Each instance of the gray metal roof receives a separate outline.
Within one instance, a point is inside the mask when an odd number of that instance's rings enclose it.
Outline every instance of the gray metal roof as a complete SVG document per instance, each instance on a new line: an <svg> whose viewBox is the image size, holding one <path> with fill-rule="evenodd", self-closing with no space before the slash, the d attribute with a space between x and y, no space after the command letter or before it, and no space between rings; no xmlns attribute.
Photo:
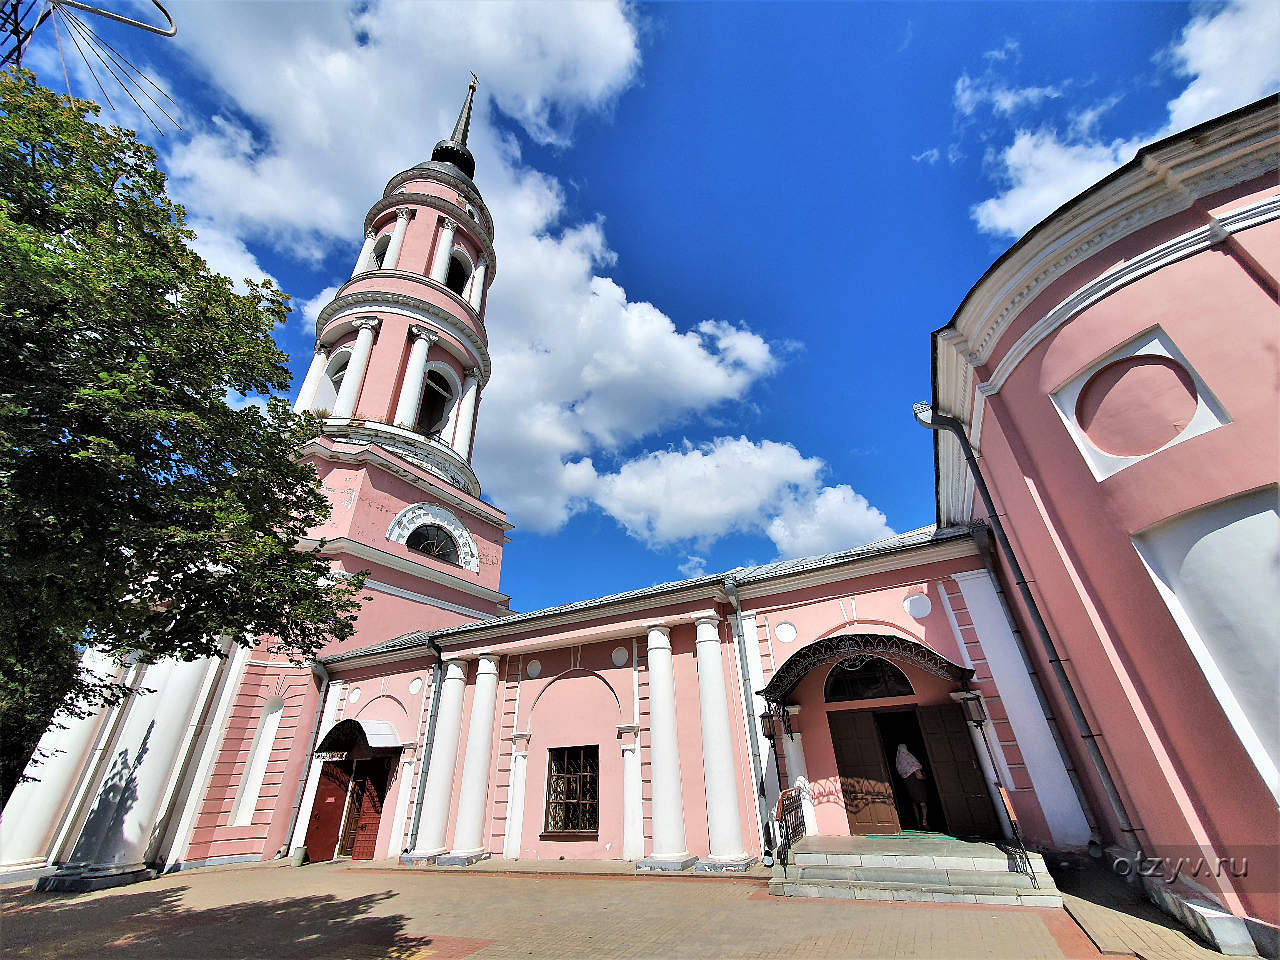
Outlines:
<svg viewBox="0 0 1280 960"><path fill-rule="evenodd" d="M659 584L621 593L430 631L416 631L369 647L343 652L321 659L321 663L334 663L423 645L429 637L439 641L464 637L469 633L496 627L515 627L564 614L680 592L701 586L717 586L730 576L738 584L758 582L802 573L873 556L881 555L970 536L968 527L937 528L932 524L852 549L820 556L784 560Z"/></svg>

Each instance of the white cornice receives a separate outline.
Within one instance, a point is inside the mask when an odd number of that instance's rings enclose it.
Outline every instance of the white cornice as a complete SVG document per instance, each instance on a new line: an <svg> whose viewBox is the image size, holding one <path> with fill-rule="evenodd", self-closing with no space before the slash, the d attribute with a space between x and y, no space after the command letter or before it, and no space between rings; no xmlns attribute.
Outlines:
<svg viewBox="0 0 1280 960"><path fill-rule="evenodd" d="M321 546L320 553L325 556L334 556L344 554L445 586L478 598L501 604L509 602L509 596L460 577L390 553L346 537L339 537L331 539L305 538L299 541L301 549L308 550Z"/></svg>
<svg viewBox="0 0 1280 960"><path fill-rule="evenodd" d="M377 446L364 445L348 450L312 441L301 449L300 456L315 456L335 462L375 466L404 480L419 489L432 494L453 506L505 532L514 528L503 515L486 509L458 496L446 488L411 471L383 455ZM332 437L337 442L343 442L341 437Z"/></svg>
<svg viewBox="0 0 1280 960"><path fill-rule="evenodd" d="M847 562L811 570L798 574L783 573L776 577L752 582L739 582L737 588L738 595L745 600L788 592L815 586L821 586L940 561L979 556L977 546L970 537L964 536L898 550L888 553L851 559Z"/></svg>
<svg viewBox="0 0 1280 960"><path fill-rule="evenodd" d="M366 588L386 594L410 600L417 603L434 607L474 618L478 620L486 620L495 619L496 615L452 603L372 579L366 579L365 584Z"/></svg>

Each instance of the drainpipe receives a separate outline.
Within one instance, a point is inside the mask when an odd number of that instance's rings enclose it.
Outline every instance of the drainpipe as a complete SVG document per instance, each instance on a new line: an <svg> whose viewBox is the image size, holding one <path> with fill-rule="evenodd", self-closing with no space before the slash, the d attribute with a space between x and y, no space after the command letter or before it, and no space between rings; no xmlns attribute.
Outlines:
<svg viewBox="0 0 1280 960"><path fill-rule="evenodd" d="M1124 845L1132 850L1140 848L1119 791L1096 741L1097 734L1092 731L1070 679L1067 674L1014 551L1008 539L963 426L957 418L937 413L928 402L914 404L913 411L916 421L932 431L945 430L953 434L957 440L988 514L990 527L1012 574L1020 595L1030 616L1059 688L1066 701L1076 728L1118 824Z"/></svg>
<svg viewBox="0 0 1280 960"><path fill-rule="evenodd" d="M300 780L284 845L274 858L280 859L289 854L289 848L300 812L300 807L307 781L307 772L310 768L310 759L316 750L321 732L320 727L324 707L330 683L330 678L324 666L318 661L312 661L310 666L313 674L320 682L320 689L315 718L313 722L314 731L310 750L308 754L308 763Z"/></svg>
<svg viewBox="0 0 1280 960"><path fill-rule="evenodd" d="M765 798L764 775L754 714L754 703L744 637L741 623L742 613L735 580L731 577L726 577L723 582L723 588L734 609L733 627L738 655L743 701L746 709L748 738L752 761L753 781L756 786L756 796L764 857L772 859L772 843L768 825L772 819ZM765 866L773 865L766 861Z"/></svg>
<svg viewBox="0 0 1280 960"><path fill-rule="evenodd" d="M403 854L415 849L420 827L420 822L427 777L434 739L439 704L441 683L443 678L443 651L434 639L428 638L426 642L436 657L432 677L432 697L426 733L424 740L423 752L411 830Z"/></svg>

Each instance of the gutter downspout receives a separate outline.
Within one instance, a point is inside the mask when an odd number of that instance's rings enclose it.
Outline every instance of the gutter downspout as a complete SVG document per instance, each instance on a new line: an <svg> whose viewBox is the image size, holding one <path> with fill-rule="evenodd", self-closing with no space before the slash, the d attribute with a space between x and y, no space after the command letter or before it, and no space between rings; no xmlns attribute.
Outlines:
<svg viewBox="0 0 1280 960"><path fill-rule="evenodd" d="M313 674L321 683L315 718L313 722L314 730L310 749L308 753L308 769L310 764L310 758L317 748L321 732L320 727L330 682L330 678L323 664L314 659L310 665ZM299 781L298 791L294 803L284 845L275 855L275 859L281 859L290 853L290 847L300 812L301 801L305 791L307 782L307 776L305 772Z"/></svg>
<svg viewBox="0 0 1280 960"><path fill-rule="evenodd" d="M956 437L988 514L991 529L1009 567L1020 595L1029 613L1059 688L1066 701L1076 728L1118 824L1124 846L1131 850L1140 850L1134 830L1115 782L1096 742L1097 734L1092 731L1071 681L1064 668L1058 652L999 517L963 426L957 418L937 413L928 402L914 404L913 413L918 423L933 431L947 430Z"/></svg>
<svg viewBox="0 0 1280 960"><path fill-rule="evenodd" d="M747 727L761 834L763 859L766 866L771 866L773 847L770 826L772 817L765 800L764 774L754 714L754 696L751 687L749 668L741 623L742 613L735 580L731 577L726 577L723 582L723 588L734 609L733 628L738 656L743 700L747 715Z"/></svg>
<svg viewBox="0 0 1280 960"><path fill-rule="evenodd" d="M432 697L423 749L422 762L420 766L413 818L410 834L402 855L415 849L418 837L427 777L435 735L443 672L443 651L434 639L428 638L427 644L436 657L432 677Z"/></svg>

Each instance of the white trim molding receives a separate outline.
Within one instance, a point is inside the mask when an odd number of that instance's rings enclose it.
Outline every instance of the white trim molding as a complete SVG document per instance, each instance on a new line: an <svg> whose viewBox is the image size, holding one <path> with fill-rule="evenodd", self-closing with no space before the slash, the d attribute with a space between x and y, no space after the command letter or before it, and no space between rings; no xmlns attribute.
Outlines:
<svg viewBox="0 0 1280 960"><path fill-rule="evenodd" d="M393 520L386 535L388 541L404 545L412 531L425 524L438 525L449 533L457 545L460 566L474 573L479 573L479 556L475 542L470 533L457 516L442 506L425 502L420 502L405 507Z"/></svg>

